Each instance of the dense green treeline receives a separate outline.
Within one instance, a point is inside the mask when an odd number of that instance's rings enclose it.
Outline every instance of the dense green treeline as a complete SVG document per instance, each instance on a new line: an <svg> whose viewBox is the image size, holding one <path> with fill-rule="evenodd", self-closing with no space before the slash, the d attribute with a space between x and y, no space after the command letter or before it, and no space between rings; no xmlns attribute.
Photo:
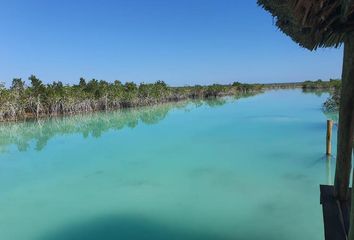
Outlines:
<svg viewBox="0 0 354 240"><path fill-rule="evenodd" d="M301 87L305 89L312 88L332 88L339 81L333 80L328 82L320 81L291 84L287 83L281 84L243 84L238 82L228 85L215 84L207 86L195 85L197 86L171 87L162 81L158 81L152 84L128 82L124 83L117 80L112 83L102 80L93 79L89 81L81 78L78 84L72 85L65 85L60 81L49 84L44 84L37 76L31 75L26 82L18 78L13 79L11 86L6 89L4 85L0 85L0 121L11 121L22 120L28 118L37 118L48 116L69 115L74 114L106 110L110 110L140 106L154 105L159 103L172 102L189 99L204 99L213 98L221 96L260 92L265 89L278 88Z"/></svg>
<svg viewBox="0 0 354 240"><path fill-rule="evenodd" d="M106 81L93 79L89 81L81 78L78 85L65 85L61 82L54 82L50 84L45 84L39 79L33 75L29 77L29 86L21 79L13 79L11 86L7 88L0 86L0 121L18 120L29 118L38 118L44 116L53 116L107 110L150 105L160 103L191 99L208 98L236 94L240 92L261 91L261 85L255 85L236 83L232 85L222 85L216 84L208 86L176 87L169 87L162 80L152 84L142 83L138 85L132 82L122 83L118 80L111 83Z"/></svg>
<svg viewBox="0 0 354 240"><path fill-rule="evenodd" d="M328 81L323 81L319 79L320 80L314 81L307 81L303 82L303 84L302 88L305 89L311 90L312 89L337 89L339 88L341 84L341 80L337 79L331 79Z"/></svg>

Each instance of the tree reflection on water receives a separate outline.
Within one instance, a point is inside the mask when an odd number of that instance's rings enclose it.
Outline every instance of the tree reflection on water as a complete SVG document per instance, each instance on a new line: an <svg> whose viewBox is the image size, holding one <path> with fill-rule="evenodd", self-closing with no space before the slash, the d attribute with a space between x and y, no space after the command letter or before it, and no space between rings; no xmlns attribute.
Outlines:
<svg viewBox="0 0 354 240"><path fill-rule="evenodd" d="M110 130L118 131L124 128L134 128L140 124L144 124L151 125L156 124L165 119L169 112L174 109L183 109L188 112L191 108L197 108L202 106L215 107L221 106L230 101L240 98L240 95L233 98L228 97L205 100L186 101L174 103L167 103L154 106L121 110L112 112L99 112L88 114L82 114L71 116L59 117L26 122L8 123L4 123L0 124L0 149L5 152L8 145L16 145L19 151L27 151L34 141L35 150L40 151L44 149L50 139L57 136L76 134L81 134L85 138L91 136L98 139L104 133Z"/></svg>

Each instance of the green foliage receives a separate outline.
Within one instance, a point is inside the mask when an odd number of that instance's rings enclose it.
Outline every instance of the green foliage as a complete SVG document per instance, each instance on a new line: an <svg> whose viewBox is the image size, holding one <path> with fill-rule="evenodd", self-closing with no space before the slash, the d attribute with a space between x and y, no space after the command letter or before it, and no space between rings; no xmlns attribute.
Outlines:
<svg viewBox="0 0 354 240"><path fill-rule="evenodd" d="M333 83L335 87L333 91L331 92L330 96L323 105L324 111L327 112L337 112L339 111L340 99L340 83L339 81L339 85L337 81L336 81Z"/></svg>
<svg viewBox="0 0 354 240"><path fill-rule="evenodd" d="M25 85L24 80L23 82L21 78L14 78L12 82L12 84L10 88L12 91L20 93L24 93L23 92L25 88Z"/></svg>
<svg viewBox="0 0 354 240"><path fill-rule="evenodd" d="M65 85L60 81L56 81L49 84L44 84L40 79L33 75L28 78L29 86L21 79L17 78L13 79L12 84L7 90L4 85L0 85L0 121L24 119L28 117L33 117L50 116L88 112L111 109L116 109L128 107L151 105L158 103L191 99L215 98L220 96L231 95L236 95L240 93L254 92L262 90L262 85L235 83L231 85L225 85L215 84L208 86L202 86L170 87L165 82L160 80L153 83L142 83L138 85L133 82L127 82L123 84L120 80L116 80L112 83L102 80L93 79L87 82L84 78L80 78L79 83L71 86Z"/></svg>
<svg viewBox="0 0 354 240"><path fill-rule="evenodd" d="M212 85L207 87L206 92L204 95L206 98L214 97L214 98L218 96L219 93L225 92L226 88L225 86L218 84L214 84Z"/></svg>
<svg viewBox="0 0 354 240"><path fill-rule="evenodd" d="M339 89L341 86L341 80L339 79L330 79L329 84L331 88Z"/></svg>
<svg viewBox="0 0 354 240"><path fill-rule="evenodd" d="M7 95L9 91L5 88L5 84L4 83L0 83L0 99L7 99Z"/></svg>
<svg viewBox="0 0 354 240"><path fill-rule="evenodd" d="M80 78L79 83L71 86L65 85L59 81L48 84L44 84L40 79L33 75L28 78L29 86L20 78L13 79L11 86L7 89L4 84L0 84L0 121L24 119L27 117L34 117L49 116L87 112L111 109L115 109L138 106L152 105L158 103L183 100L188 99L213 99L222 96L231 95L236 97L245 95L253 95L272 85L252 84L244 84L239 82L235 82L230 85L215 84L207 86L200 86L200 85L180 87L170 87L165 82L160 80L154 83L142 83L138 85L133 82L127 82L123 84L120 80L116 80L112 83L102 80L93 79L87 82L84 78ZM330 108L335 108L339 102L339 98L340 80L332 79L329 81L307 81L296 86L300 86L305 90L323 90L330 89L333 93L326 106ZM277 87L285 87L290 84L277 84ZM137 123L131 122L132 126Z"/></svg>
<svg viewBox="0 0 354 240"><path fill-rule="evenodd" d="M41 80L37 78L33 75L32 74L29 78L31 85L30 89L34 95L34 96L45 95L46 93L46 89Z"/></svg>
<svg viewBox="0 0 354 240"><path fill-rule="evenodd" d="M83 89L86 87L86 80L85 79L81 77L79 81L79 86L82 90Z"/></svg>
<svg viewBox="0 0 354 240"><path fill-rule="evenodd" d="M320 79L316 81L306 81L302 84L302 88L306 90L307 89L334 89L340 87L341 81L342 80L336 79L330 79L330 81L323 81Z"/></svg>
<svg viewBox="0 0 354 240"><path fill-rule="evenodd" d="M261 89L265 86L261 84L245 84L238 82L234 82L232 85L232 87L236 88L239 91L243 91L247 92L252 91L258 91L263 90Z"/></svg>

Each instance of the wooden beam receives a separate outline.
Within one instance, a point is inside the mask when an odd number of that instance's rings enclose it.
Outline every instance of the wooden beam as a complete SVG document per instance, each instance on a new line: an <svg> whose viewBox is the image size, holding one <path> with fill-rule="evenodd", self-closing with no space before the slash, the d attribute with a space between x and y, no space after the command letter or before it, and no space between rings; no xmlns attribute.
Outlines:
<svg viewBox="0 0 354 240"><path fill-rule="evenodd" d="M354 126L354 32L350 33L347 33L345 37L344 50L343 72L342 77L341 95L339 115L337 150L337 157L335 179L335 192L338 199L344 201L348 199L349 195L349 185L352 162L352 150Z"/></svg>
<svg viewBox="0 0 354 240"><path fill-rule="evenodd" d="M329 186L321 185L320 190L321 194L320 201L323 211L323 216L325 235L325 240L348 240L349 219L350 199L346 202L342 202L338 201L334 195L334 190L333 186Z"/></svg>

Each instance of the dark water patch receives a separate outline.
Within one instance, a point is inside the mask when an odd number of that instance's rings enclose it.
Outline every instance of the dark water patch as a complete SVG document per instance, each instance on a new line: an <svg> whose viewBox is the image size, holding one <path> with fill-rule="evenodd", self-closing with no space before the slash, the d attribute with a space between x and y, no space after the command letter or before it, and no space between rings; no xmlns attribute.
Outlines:
<svg viewBox="0 0 354 240"><path fill-rule="evenodd" d="M198 168L192 169L189 174L190 177L193 178L232 178L234 175L233 171L229 170L219 169L212 167L200 167Z"/></svg>
<svg viewBox="0 0 354 240"><path fill-rule="evenodd" d="M205 228L203 232L197 231L187 230L180 227L174 227L139 216L130 216L111 215L107 216L101 217L62 227L47 233L36 239L37 240L239 240L256 240L260 239L267 240L278 240L283 239L279 236L278 238L275 234L268 235L262 231L258 232L256 231L247 233L237 234L233 236L223 236L209 232Z"/></svg>
<svg viewBox="0 0 354 240"><path fill-rule="evenodd" d="M229 240L225 238L206 233L194 232L171 227L145 218L129 216L110 215L112 216L106 216L85 221L74 225L70 225L60 228L37 239L38 240L168 240L166 239L175 240L213 240L217 239L224 240Z"/></svg>
<svg viewBox="0 0 354 240"><path fill-rule="evenodd" d="M207 175L213 174L214 170L213 168L207 167L200 167L196 168L192 170L191 171L189 175L191 177L201 177Z"/></svg>
<svg viewBox="0 0 354 240"><path fill-rule="evenodd" d="M155 187L159 185L145 179L134 179L136 180L123 181L121 184L121 186L128 187Z"/></svg>
<svg viewBox="0 0 354 240"><path fill-rule="evenodd" d="M277 211L279 211L279 207L277 203L275 202L265 202L260 205L260 211L264 214L268 214L275 215L273 214Z"/></svg>
<svg viewBox="0 0 354 240"><path fill-rule="evenodd" d="M147 179L142 179L136 178L138 179L131 179L119 178L114 181L116 182L115 186L119 188L132 188L153 187L157 187L161 185L162 184L151 181Z"/></svg>
<svg viewBox="0 0 354 240"><path fill-rule="evenodd" d="M286 160L297 155L290 153L286 151L276 150L278 151L269 151L267 148L265 152L264 151L265 159L269 159L273 161L276 160L284 161L284 159Z"/></svg>
<svg viewBox="0 0 354 240"><path fill-rule="evenodd" d="M98 170L98 171L93 172L83 176L83 178L89 180L90 178L92 182L93 181L94 184L102 185L106 185L108 179L108 181L114 181L115 185L115 187L120 188L127 188L125 187L132 188L153 187L157 187L161 185L162 184L156 183L154 182L144 178L129 178L116 176L117 173L108 173L102 170ZM109 187L112 185L107 185Z"/></svg>
<svg viewBox="0 0 354 240"><path fill-rule="evenodd" d="M96 171L92 173L85 175L84 178L96 177L96 176L104 174L104 171L100 170Z"/></svg>

